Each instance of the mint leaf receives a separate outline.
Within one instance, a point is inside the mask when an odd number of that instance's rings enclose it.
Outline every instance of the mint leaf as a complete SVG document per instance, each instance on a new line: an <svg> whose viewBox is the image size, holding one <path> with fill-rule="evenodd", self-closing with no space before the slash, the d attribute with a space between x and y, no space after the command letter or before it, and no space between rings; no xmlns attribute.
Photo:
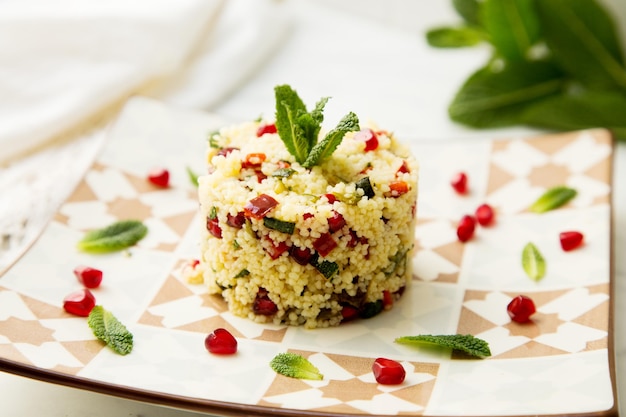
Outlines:
<svg viewBox="0 0 626 417"><path fill-rule="evenodd" d="M405 336L395 339L395 343L411 345L434 345L464 352L470 355L483 358L491 356L490 348L487 342L481 339L468 334L464 335L458 334L453 335L427 335Z"/></svg>
<svg viewBox="0 0 626 417"><path fill-rule="evenodd" d="M148 229L141 221L135 220L121 220L101 229L93 230L86 233L82 240L79 241L77 246L80 250L91 253L106 253L121 250L129 247L135 244L147 234Z"/></svg>
<svg viewBox="0 0 626 417"><path fill-rule="evenodd" d="M323 118L323 110L329 98L323 98L318 101L313 111L309 112L297 93L289 85L280 85L275 87L276 109L276 124L277 132L287 149L302 166L309 168L321 162L332 154L348 131L358 129L358 119L352 112L340 121L337 127L326 136L324 140L318 143L318 138Z"/></svg>
<svg viewBox="0 0 626 417"><path fill-rule="evenodd" d="M467 24L477 26L481 26L480 17L480 5L478 0L452 0L452 4L455 10L464 20Z"/></svg>
<svg viewBox="0 0 626 417"><path fill-rule="evenodd" d="M522 266L528 277L534 281L539 281L544 277L546 269L545 261L542 255L538 249L533 243L529 242L524 246L522 253Z"/></svg>
<svg viewBox="0 0 626 417"><path fill-rule="evenodd" d="M483 32L471 27L464 26L462 27L446 27L434 28L427 31L426 36L427 43L431 46L441 48L457 48L474 46L482 42L485 38Z"/></svg>
<svg viewBox="0 0 626 417"><path fill-rule="evenodd" d="M321 163L331 155L339 145L347 132L358 130L360 130L358 118L354 113L350 112L339 123L336 128L329 132L322 141L318 142L313 148L304 162L303 167L308 168Z"/></svg>
<svg viewBox="0 0 626 417"><path fill-rule="evenodd" d="M612 17L594 0L541 0L536 2L536 10L546 42L554 58L563 69L586 85L591 86L617 87L626 88L626 73L622 51Z"/></svg>
<svg viewBox="0 0 626 417"><path fill-rule="evenodd" d="M323 376L320 372L318 368L313 365L309 360L298 354L290 352L280 353L273 358L270 363L270 367L276 372L282 375L293 378L315 380L322 380Z"/></svg>
<svg viewBox="0 0 626 417"><path fill-rule="evenodd" d="M199 183L198 182L198 174L193 171L190 167L186 167L186 171L188 175L190 182L196 187L198 187Z"/></svg>
<svg viewBox="0 0 626 417"><path fill-rule="evenodd" d="M307 113L305 105L295 91L288 85L275 86L276 112L276 124L277 132L288 150L296 159L300 163L304 162L310 150L309 142L302 127L296 123L298 119L302 114Z"/></svg>
<svg viewBox="0 0 626 417"><path fill-rule="evenodd" d="M616 137L620 139L626 139L626 134L622 132L626 129L626 120L624 116L626 107L626 94L618 90L614 91L597 91L589 90L548 97L527 107L520 116L520 120L530 125L551 129L576 130L591 128L607 128L613 131Z"/></svg>
<svg viewBox="0 0 626 417"><path fill-rule="evenodd" d="M456 95L448 110L452 120L475 127L499 127L518 123L522 111L532 103L560 92L565 82L565 78L559 69L550 62L542 61L534 62L517 62L507 64L505 68L499 71L495 71L490 67L485 67L477 71L468 78Z"/></svg>
<svg viewBox="0 0 626 417"><path fill-rule="evenodd" d="M116 352L122 355L126 355L132 351L133 347L133 335L127 329L112 313L98 305L93 308L88 317L87 321L95 336L104 342L112 349Z"/></svg>
<svg viewBox="0 0 626 417"><path fill-rule="evenodd" d="M538 20L535 13L533 0L485 0L482 4L482 22L491 42L499 54L509 60L516 61L526 59L531 47L538 41L540 33Z"/></svg>
<svg viewBox="0 0 626 417"><path fill-rule="evenodd" d="M540 196L529 208L530 212L543 213L558 208L567 203L577 195L577 190L564 186L557 186L549 189Z"/></svg>

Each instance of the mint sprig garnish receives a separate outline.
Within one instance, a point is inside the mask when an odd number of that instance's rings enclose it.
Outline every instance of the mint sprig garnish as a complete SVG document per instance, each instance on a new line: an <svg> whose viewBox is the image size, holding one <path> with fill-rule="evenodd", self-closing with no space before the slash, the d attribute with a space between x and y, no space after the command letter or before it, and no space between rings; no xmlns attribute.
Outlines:
<svg viewBox="0 0 626 417"><path fill-rule="evenodd" d="M338 123L337 127L329 132L319 143L318 138L323 120L323 111L328 99L327 97L320 99L313 110L309 112L304 103L295 90L288 85L280 85L275 87L276 109L276 124L277 132L288 150L303 167L310 168L319 164L330 156L340 144L346 133L360 129L358 118L354 113L350 112Z"/></svg>
<svg viewBox="0 0 626 417"><path fill-rule="evenodd" d="M147 234L148 229L140 220L122 220L105 227L87 232L77 245L80 250L91 253L106 253L121 250L129 247L135 244Z"/></svg>
<svg viewBox="0 0 626 417"><path fill-rule="evenodd" d="M88 319L88 324L97 338L103 341L112 349L116 352L122 355L126 355L132 351L133 347L133 336L123 324L109 311L105 309L100 305L96 305L89 314Z"/></svg>
<svg viewBox="0 0 626 417"><path fill-rule="evenodd" d="M464 352L470 355L482 358L491 356L491 352L488 343L482 339L473 336L469 334L455 334L451 335L427 335L405 336L394 339L396 343L410 345L434 345Z"/></svg>

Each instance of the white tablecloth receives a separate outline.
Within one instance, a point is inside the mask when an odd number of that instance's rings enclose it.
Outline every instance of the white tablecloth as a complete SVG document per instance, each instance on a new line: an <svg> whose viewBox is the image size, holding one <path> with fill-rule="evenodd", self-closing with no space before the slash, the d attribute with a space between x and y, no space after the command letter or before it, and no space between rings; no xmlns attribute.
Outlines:
<svg viewBox="0 0 626 417"><path fill-rule="evenodd" d="M271 6L281 19L274 20L271 14L248 20L248 24L257 24L257 30L244 32L235 16L228 17L233 24L221 26L220 39L241 38L222 51L228 57L228 51L246 51L246 35L257 39L262 47L252 49L248 56L253 65L244 71L235 67L219 67L209 58L190 68L184 68L166 83L142 92L179 106L204 109L231 120L251 119L263 114L273 114L273 86L286 82L296 88L306 102L313 102L322 96L331 96L326 115L327 120L336 120L347 111L354 111L363 119L372 119L385 126L392 126L400 137L433 140L459 138L530 136L540 132L525 127L477 132L454 124L447 118L446 107L460 83L486 60L487 50L482 48L448 51L432 49L424 42L424 32L428 27L453 21L456 17L448 2L415 1L409 6L404 1L366 2L345 1L338 5L329 0L284 0ZM190 417L200 414L130 401L0 373L3 415L18 417L43 416L91 417L150 416ZM68 180L59 193L46 193L48 200L25 205L41 223L63 194L93 157L104 137L101 128L106 125L113 112L89 130L40 151L0 170L0 210L11 211L6 196L10 191L13 198L27 198L30 193L22 186L30 186L32 190L45 190L53 183ZM614 193L615 348L620 402L626 401L626 382L622 383L620 376L626 374L626 336L623 319L626 315L626 257L621 256L626 250L626 144L621 143L615 148ZM28 242L37 233L0 221L1 233L12 233L13 240L5 238L0 258L0 268L20 251L20 242ZM236 82L216 95L208 94L216 81L204 81L203 73L238 71ZM64 164L50 165L50 160L72 161L81 156L83 163L68 170L51 168L46 178L32 177L32 172L44 166L68 166ZM616 0L609 3L620 19L622 34L626 31L626 7ZM266 32L262 27L275 24L278 31ZM265 36L274 36L273 42L259 42Z"/></svg>

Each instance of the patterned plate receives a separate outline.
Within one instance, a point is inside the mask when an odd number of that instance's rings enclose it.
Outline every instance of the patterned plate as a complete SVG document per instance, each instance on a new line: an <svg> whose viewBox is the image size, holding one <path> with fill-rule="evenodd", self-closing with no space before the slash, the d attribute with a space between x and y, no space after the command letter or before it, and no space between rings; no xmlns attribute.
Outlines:
<svg viewBox="0 0 626 417"><path fill-rule="evenodd" d="M199 254L198 204L185 168L202 171L206 134L221 124L210 115L177 111L149 99L133 98L111 130L106 148L32 248L0 278L0 369L29 377L159 404L219 414L292 415L467 415L490 416L563 414L616 415L611 312L611 186L612 136L602 129L530 138L410 143L421 167L413 283L392 309L371 319L347 323L338 328L310 330L299 328L257 324L231 315L221 298L207 295L202 285L189 284L181 278L182 265ZM80 263L96 267L106 274L102 286L93 291L99 303L116 315L134 334L135 348L128 356L117 355L94 338L84 318L68 315L62 308L63 296L80 287L71 270ZM130 250L107 255L87 255L74 249L83 232L126 218L142 219L150 230L147 237ZM397 336L424 334L470 333L489 342L493 356L486 359L469 359L447 350L410 347L393 343ZM295 380L275 374L267 364L278 352L293 351L308 357L325 375L322 381ZM456 221L485 201L497 209L496 224L478 228L473 239L462 245L455 236ZM576 189L579 195L564 207L541 215L526 209L546 188L564 184ZM383 356L401 361L408 374L403 384L394 386L377 385L370 368L374 359ZM226 357L210 355L203 346L205 335L219 326L229 329L240 341L237 355ZM547 275L537 283L524 275L520 259L525 243L533 242L547 259ZM522 325L510 321L505 308L512 297L519 294L529 295L538 307L531 323ZM156 189L145 181L146 172L154 165L169 167L174 185L166 190ZM585 234L585 245L567 253L559 247L558 233L577 229ZM450 178L461 169L469 175L470 193L460 197L449 185Z"/></svg>

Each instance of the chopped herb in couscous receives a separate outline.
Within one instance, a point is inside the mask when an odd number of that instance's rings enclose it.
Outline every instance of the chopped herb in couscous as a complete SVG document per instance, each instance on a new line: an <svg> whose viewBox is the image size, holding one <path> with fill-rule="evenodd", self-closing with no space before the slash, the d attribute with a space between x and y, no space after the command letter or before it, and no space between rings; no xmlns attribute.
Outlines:
<svg viewBox="0 0 626 417"><path fill-rule="evenodd" d="M200 206L203 217L202 257L203 279L210 293L221 294L233 314L257 321L298 325L310 328L333 326L354 318L369 318L388 308L398 299L411 279L409 258L413 247L418 175L418 165L408 150L390 132L374 128L361 128L355 114L350 113L326 134L321 133L322 112L326 99L321 99L310 113L290 86L277 86L276 91L277 109L275 122L255 121L224 128L210 135L208 156L209 174L198 177Z"/></svg>

